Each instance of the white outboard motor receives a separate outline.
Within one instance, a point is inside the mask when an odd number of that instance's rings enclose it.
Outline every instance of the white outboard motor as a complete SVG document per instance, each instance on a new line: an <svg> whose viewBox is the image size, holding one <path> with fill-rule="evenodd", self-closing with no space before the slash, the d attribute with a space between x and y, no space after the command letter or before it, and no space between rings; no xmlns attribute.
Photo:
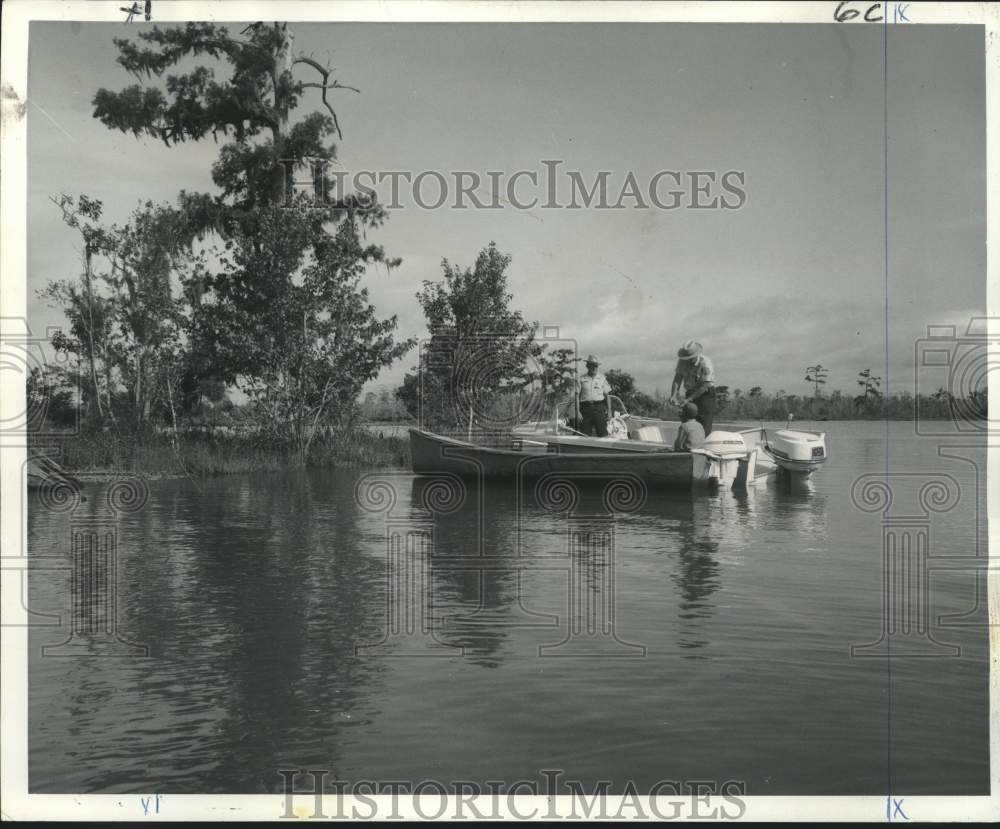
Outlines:
<svg viewBox="0 0 1000 829"><path fill-rule="evenodd" d="M770 437L770 444L773 450L780 452L783 457L796 461L812 462L825 460L825 435L789 430L779 430Z"/></svg>
<svg viewBox="0 0 1000 829"><path fill-rule="evenodd" d="M736 481L739 474L741 462L745 463L749 455L749 450L743 437L740 433L721 431L712 431L706 439L702 447L692 450L694 461L693 479L697 481L703 481L713 485L729 487Z"/></svg>
<svg viewBox="0 0 1000 829"><path fill-rule="evenodd" d="M780 430L769 436L766 449L778 467L789 472L807 476L825 462L827 455L825 433L815 433L785 429Z"/></svg>

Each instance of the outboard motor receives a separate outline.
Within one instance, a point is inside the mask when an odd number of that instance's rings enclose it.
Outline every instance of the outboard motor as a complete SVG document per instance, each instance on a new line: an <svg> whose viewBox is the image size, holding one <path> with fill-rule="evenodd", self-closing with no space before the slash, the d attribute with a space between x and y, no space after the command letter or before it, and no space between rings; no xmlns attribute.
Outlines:
<svg viewBox="0 0 1000 829"><path fill-rule="evenodd" d="M827 455L825 433L815 433L785 429L769 435L765 449L779 468L789 473L806 477L825 462Z"/></svg>
<svg viewBox="0 0 1000 829"><path fill-rule="evenodd" d="M770 445L775 454L788 460L812 463L816 462L821 463L825 460L826 456L824 435L790 430L779 430L770 437Z"/></svg>
<svg viewBox="0 0 1000 829"><path fill-rule="evenodd" d="M748 448L742 434L734 432L713 431L708 436L702 446L704 450L724 458L735 456L741 457L745 455Z"/></svg>
<svg viewBox="0 0 1000 829"><path fill-rule="evenodd" d="M703 480L711 485L730 487L737 480L741 462L745 462L750 452L743 437L740 433L721 431L713 431L706 439L702 447L692 450L695 466L693 471L695 480Z"/></svg>

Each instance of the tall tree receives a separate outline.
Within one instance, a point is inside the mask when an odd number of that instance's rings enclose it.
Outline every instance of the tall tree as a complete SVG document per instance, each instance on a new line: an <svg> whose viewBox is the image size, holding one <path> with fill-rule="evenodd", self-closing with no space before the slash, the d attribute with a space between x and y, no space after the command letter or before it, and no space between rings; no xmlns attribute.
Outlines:
<svg viewBox="0 0 1000 829"><path fill-rule="evenodd" d="M339 90L359 91L336 81L331 70L309 56L294 54L294 36L286 23L252 24L235 37L222 25L191 22L180 28L153 28L138 35L144 46L126 38L115 38L119 64L140 81L164 78L162 85L135 84L117 92L101 88L93 98L94 116L110 128L163 141L167 146L212 137L232 138L223 144L211 172L221 194L181 193L181 205L198 231L213 229L228 235L238 226L249 232L256 226L256 209L286 201L294 172L311 164L311 178L320 202L312 218L318 223L337 220L344 210L359 212L375 223L385 217L379 206L338 190L327 171L336 154L332 136L341 137L339 120L329 96ZM322 108L293 123L292 117L306 91L315 90ZM217 82L213 65L197 65L186 73L166 74L193 58L206 58L225 67L229 76Z"/></svg>
<svg viewBox="0 0 1000 829"><path fill-rule="evenodd" d="M105 357L111 321L107 300L100 296L95 289L95 260L107 244L104 228L100 224L103 208L103 204L82 194L77 202L64 194L60 199L52 199L62 211L63 221L79 233L83 244L81 273L78 287L76 280L59 280L51 282L39 293L51 303L63 309L69 322L69 333L59 332L53 337L53 345L57 351L74 356L86 365L79 376L86 420L103 422L105 412L110 406L110 390L99 367Z"/></svg>
<svg viewBox="0 0 1000 829"><path fill-rule="evenodd" d="M310 56L295 53L293 31L285 23L254 23L233 36L225 27L209 23L189 23L182 27L139 32L139 41L117 38L118 63L141 82L117 92L101 89L94 96L94 116L111 129L157 138L166 144L224 138L211 172L219 193L180 193L180 207L194 233L216 232L226 240L221 268L197 270L185 283L185 297L190 306L186 388L195 388L205 376L241 384L260 402L278 429L305 453L315 431L331 417L331 406L412 345L391 340L396 319L378 320L359 282L367 266L399 264L376 245L361 242L365 227L379 225L387 215L379 203L341 190L329 173L342 130L331 96L339 90L359 91L338 82L331 70ZM290 181L298 170L308 170L312 193L294 193ZM308 95L314 95L317 108L302 115L298 111ZM225 72L224 80L215 80L216 66Z"/></svg>
<svg viewBox="0 0 1000 829"><path fill-rule="evenodd" d="M857 383L863 390L862 394L855 398L856 402L860 405L868 405L870 401L876 401L880 399L882 395L880 389L881 377L875 376L869 367L859 373Z"/></svg>
<svg viewBox="0 0 1000 829"><path fill-rule="evenodd" d="M826 384L829 371L818 362L817 364L806 368L806 373L805 380L814 384L814 397L820 397L820 386Z"/></svg>

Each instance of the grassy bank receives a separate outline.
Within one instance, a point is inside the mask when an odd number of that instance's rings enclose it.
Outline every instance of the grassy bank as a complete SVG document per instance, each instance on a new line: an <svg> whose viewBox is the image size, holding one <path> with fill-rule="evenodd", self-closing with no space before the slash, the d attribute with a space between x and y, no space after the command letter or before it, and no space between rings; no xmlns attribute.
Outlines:
<svg viewBox="0 0 1000 829"><path fill-rule="evenodd" d="M138 474L144 477L209 476L279 470L301 465L301 458L289 448L264 441L254 436L194 434L183 436L175 447L169 435L150 436L142 440L103 432L52 437L33 442L33 448L44 449L53 454L66 471L74 473L113 472ZM383 467L410 466L408 438L395 436L380 436L359 428L335 441L313 444L305 466L321 468L344 467Z"/></svg>

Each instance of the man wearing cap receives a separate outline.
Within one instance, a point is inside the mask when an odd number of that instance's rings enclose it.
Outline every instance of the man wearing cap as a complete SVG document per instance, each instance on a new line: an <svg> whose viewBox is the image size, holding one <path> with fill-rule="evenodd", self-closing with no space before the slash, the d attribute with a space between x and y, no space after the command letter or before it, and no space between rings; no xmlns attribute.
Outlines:
<svg viewBox="0 0 1000 829"><path fill-rule="evenodd" d="M592 353L586 359L587 373L578 379L576 393L578 410L581 423L580 431L585 435L596 434L597 437L608 437L607 422L611 416L610 387L603 374L597 372L599 363Z"/></svg>
<svg viewBox="0 0 1000 829"><path fill-rule="evenodd" d="M683 405L681 412L681 424L673 447L675 451L688 451L701 447L705 440L705 432L701 423L696 419L699 412L696 404L688 402Z"/></svg>
<svg viewBox="0 0 1000 829"><path fill-rule="evenodd" d="M677 352L678 359L671 390L671 399L677 406L693 402L697 407L697 421L703 425L705 436L711 434L716 407L714 367L708 357L704 355L701 344L690 339ZM680 389L684 388L684 397L680 396Z"/></svg>

